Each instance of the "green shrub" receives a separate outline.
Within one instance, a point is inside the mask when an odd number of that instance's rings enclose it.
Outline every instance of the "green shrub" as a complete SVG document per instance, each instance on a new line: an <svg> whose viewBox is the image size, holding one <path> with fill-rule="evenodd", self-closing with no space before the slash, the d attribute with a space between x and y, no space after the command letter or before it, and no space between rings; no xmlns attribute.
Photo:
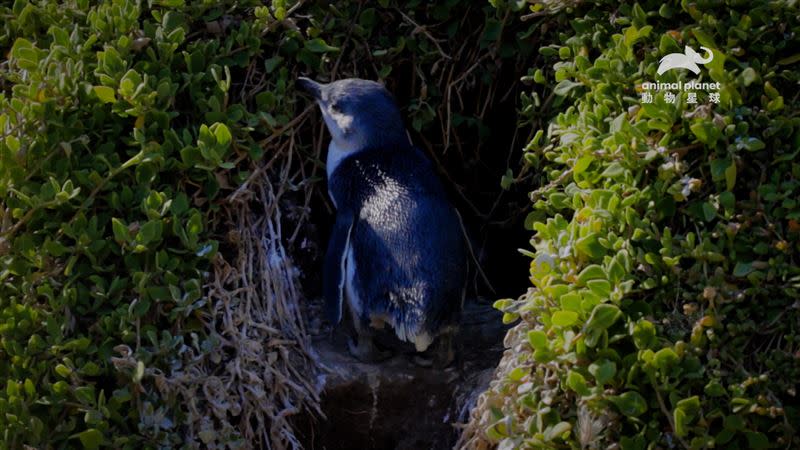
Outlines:
<svg viewBox="0 0 800 450"><path fill-rule="evenodd" d="M213 319L225 307L253 300L248 282L214 278L240 266L242 247L261 248L261 235L241 236L236 222L240 217L269 220L296 231L308 214L309 199L320 178L322 138L309 99L298 99L292 85L296 76L384 78L406 103L406 116L413 133L426 133L429 152L442 154L453 143L448 160L475 165L478 146L491 132L482 120L493 98L501 95L496 57L519 61L535 50L531 44L507 42L497 49L506 19L487 4L464 2L355 2L235 1L132 0L55 2L18 0L0 5L0 92L0 384L0 448L16 449L26 445L42 448L174 448L180 445L231 448L272 444L274 449L295 444L287 417L314 403L312 396L290 395L312 381L300 380L287 389L284 379L268 380L263 365L289 379L296 376L286 359L303 359L303 333L292 334L289 314L266 324L292 344L279 353L266 341L255 342L268 357L248 363L235 338ZM256 373L269 390L280 384L280 401L260 406L273 414L249 415L244 392L258 398L244 372ZM233 371L225 403L213 398L197 380L227 373ZM265 194L250 192L271 183L276 185L275 204L259 204ZM282 191L302 198L276 200ZM244 339L259 339L238 328ZM241 431L256 427L256 437Z"/></svg>
<svg viewBox="0 0 800 450"><path fill-rule="evenodd" d="M187 6L181 1L137 2L17 2L1 7L0 46L9 59L4 63L0 112L0 189L2 229L0 236L0 379L5 387L0 393L0 448L42 447L129 448L178 445L179 415L169 412L154 383L182 365L182 347L211 348L198 313L207 305L206 278L218 245L210 233L224 183L238 184L248 177L251 158L261 158L258 137L289 121L293 105L282 99L290 76L279 60L274 64L272 116L249 112L239 99L231 98L231 72L244 70L261 50L262 35L268 29L266 8L250 8L253 19L222 30L223 14L235 11L234 3L205 2Z"/></svg>
<svg viewBox="0 0 800 450"><path fill-rule="evenodd" d="M530 78L543 86L536 91L554 95L557 115L548 122L547 111L531 106L539 96L523 97L523 122L548 124L525 148L526 164L545 175L544 186L530 193L533 209L526 222L534 232L530 277L534 287L520 299L497 301L508 322L520 321L506 339L513 350L489 393L483 419L487 439L505 448L655 448L793 448L800 445L795 428L800 422L797 398L800 279L800 206L797 201L800 185L800 122L798 101L800 22L794 2L658 2L624 3L603 1L577 5L534 21L532 27L550 27L549 44L539 51L549 63ZM712 48L715 59L701 69L700 80L722 83L717 105L700 89L697 104L688 104L684 94L676 104L667 103L660 91L651 105L642 101L643 82L691 80L695 75L683 69L656 76L659 59L670 52L683 53L684 46Z"/></svg>

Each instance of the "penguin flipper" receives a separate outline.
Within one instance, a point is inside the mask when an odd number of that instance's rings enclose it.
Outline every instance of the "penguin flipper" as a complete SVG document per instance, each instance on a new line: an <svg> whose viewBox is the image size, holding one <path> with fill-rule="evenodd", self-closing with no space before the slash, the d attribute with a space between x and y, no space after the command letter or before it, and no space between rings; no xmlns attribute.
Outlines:
<svg viewBox="0 0 800 450"><path fill-rule="evenodd" d="M354 223L353 216L349 214L339 214L336 219L326 253L323 277L323 290L325 298L325 313L331 323L335 325L341 321L345 296L345 286L347 275L346 263L348 252L350 248L350 238Z"/></svg>

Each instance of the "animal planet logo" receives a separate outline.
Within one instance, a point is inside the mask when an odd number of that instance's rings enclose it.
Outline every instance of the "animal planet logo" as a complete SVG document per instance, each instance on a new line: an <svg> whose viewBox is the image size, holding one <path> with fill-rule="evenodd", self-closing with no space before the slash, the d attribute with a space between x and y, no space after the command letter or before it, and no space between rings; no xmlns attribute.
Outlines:
<svg viewBox="0 0 800 450"><path fill-rule="evenodd" d="M684 83L680 81L674 83L652 82L644 82L641 87L644 91L641 98L643 103L653 103L654 99L653 91L665 90L664 99L667 103L676 103L681 94L675 95L671 90L686 91L686 103L693 104L698 103L696 90L705 89L710 91L707 99L713 103L720 103L720 82L706 82L702 83L695 80ZM701 50L707 52L705 57L687 45L683 53L672 53L665 56L661 59L657 72L658 76L672 69L687 69L697 75L701 72L698 64L706 65L713 60L714 54L711 49L701 46Z"/></svg>
<svg viewBox="0 0 800 450"><path fill-rule="evenodd" d="M683 54L679 53L672 53L665 56L660 60L660 64L657 70L657 74L661 75L667 71L679 68L687 69L696 74L700 74L700 68L698 64L706 64L712 61L714 57L713 51L706 47L699 47L708 54L705 58L689 46L686 46Z"/></svg>

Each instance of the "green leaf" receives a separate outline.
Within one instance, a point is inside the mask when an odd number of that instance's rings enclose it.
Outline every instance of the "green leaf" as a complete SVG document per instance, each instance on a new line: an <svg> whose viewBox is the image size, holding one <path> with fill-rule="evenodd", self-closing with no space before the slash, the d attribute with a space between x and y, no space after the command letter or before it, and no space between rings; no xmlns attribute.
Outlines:
<svg viewBox="0 0 800 450"><path fill-rule="evenodd" d="M682 409L675 409L673 412L673 420L675 427L675 434L680 437L685 437L688 433L688 426L691 420Z"/></svg>
<svg viewBox="0 0 800 450"><path fill-rule="evenodd" d="M95 363L89 360L80 370L81 374L89 376L96 376L100 374L101 370L99 366Z"/></svg>
<svg viewBox="0 0 800 450"><path fill-rule="evenodd" d="M526 369L522 367L518 367L514 369L508 374L509 379L516 382L520 381L526 374L530 373L530 369Z"/></svg>
<svg viewBox="0 0 800 450"><path fill-rule="evenodd" d="M95 93L102 102L107 103L116 103L116 97L114 89L106 86L94 86L93 89Z"/></svg>
<svg viewBox="0 0 800 450"><path fill-rule="evenodd" d="M82 386L75 389L75 395L79 402L85 404L90 405L95 403L95 391L94 387L90 386Z"/></svg>
<svg viewBox="0 0 800 450"><path fill-rule="evenodd" d="M492 306L496 309L502 311L506 309L513 304L514 300L512 299L499 299L494 302Z"/></svg>
<svg viewBox="0 0 800 450"><path fill-rule="evenodd" d="M144 375L145 370L145 366L143 361L137 361L137 363L135 371L133 377L133 381L136 383L142 382L141 381Z"/></svg>
<svg viewBox="0 0 800 450"><path fill-rule="evenodd" d="M316 53L337 52L341 49L328 45L323 39L319 38L315 38L310 40L306 41L305 48L312 52Z"/></svg>
<svg viewBox="0 0 800 450"><path fill-rule="evenodd" d="M540 349L534 351L533 356L536 362L541 364L549 362L553 360L554 356L553 352L547 349Z"/></svg>
<svg viewBox="0 0 800 450"><path fill-rule="evenodd" d="M481 40L485 42L492 42L497 40L502 30L503 26L501 22L497 20L492 18L488 18L485 23L483 34Z"/></svg>
<svg viewBox="0 0 800 450"><path fill-rule="evenodd" d="M55 368L56 373L61 376L61 377L66 378L72 373L72 370L63 364L57 364Z"/></svg>
<svg viewBox="0 0 800 450"><path fill-rule="evenodd" d="M720 159L715 159L710 162L711 173L713 180L721 180L724 176L724 172L727 167L732 164L732 160L729 158L718 158Z"/></svg>
<svg viewBox="0 0 800 450"><path fill-rule="evenodd" d="M24 382L24 389L27 394L30 398L34 397L36 393L36 388L34 384L31 379L27 378L26 378Z"/></svg>
<svg viewBox="0 0 800 450"><path fill-rule="evenodd" d="M645 450L646 446L646 440L641 431L633 437L623 436L620 437L620 450ZM664 4L666 5L662 5L662 10L668 5Z"/></svg>
<svg viewBox="0 0 800 450"><path fill-rule="evenodd" d="M769 440L766 435L760 432L749 432L749 431L745 433L748 443L748 447L751 449L763 449L770 448L770 444Z"/></svg>
<svg viewBox="0 0 800 450"><path fill-rule="evenodd" d="M742 71L741 75L744 86L747 87L758 79L758 75L755 70L751 67L747 67L746 69Z"/></svg>
<svg viewBox="0 0 800 450"><path fill-rule="evenodd" d="M269 73L274 72L277 67L284 61L283 57L277 55L272 57L265 60L265 70Z"/></svg>
<svg viewBox="0 0 800 450"><path fill-rule="evenodd" d="M531 347L538 350L541 349L547 349L548 346L546 334L540 330L532 330L527 333L528 340Z"/></svg>
<svg viewBox="0 0 800 450"><path fill-rule="evenodd" d="M545 429L544 436L545 441L549 442L562 437L571 431L572 425L568 422L563 421L551 426L550 426Z"/></svg>
<svg viewBox="0 0 800 450"><path fill-rule="evenodd" d="M719 447L721 445L726 444L731 441L735 434L734 430L726 429L722 429L714 438L715 446Z"/></svg>
<svg viewBox="0 0 800 450"><path fill-rule="evenodd" d="M732 191L735 186L737 173L737 167L735 163L731 163L726 169L724 173L726 182L726 191Z"/></svg>
<svg viewBox="0 0 800 450"><path fill-rule="evenodd" d="M617 396L611 396L610 400L620 411L623 414L630 417L638 417L648 410L646 400L636 391L629 391Z"/></svg>
<svg viewBox="0 0 800 450"><path fill-rule="evenodd" d="M719 194L719 201L725 210L729 211L733 211L735 207L736 200L735 196L732 192L726 191Z"/></svg>
<svg viewBox="0 0 800 450"><path fill-rule="evenodd" d="M624 174L625 168L621 164L617 162L612 162L601 174L601 176L607 178L613 178L618 176Z"/></svg>
<svg viewBox="0 0 800 450"><path fill-rule="evenodd" d="M607 299L611 292L611 285L608 280L598 279L587 281L587 285L592 293L603 299Z"/></svg>
<svg viewBox="0 0 800 450"><path fill-rule="evenodd" d="M568 373L566 382L568 387L577 393L582 396L586 396L590 394L590 391L584 376L578 372L571 369Z"/></svg>
<svg viewBox="0 0 800 450"><path fill-rule="evenodd" d="M777 61L777 64L782 65L790 65L795 63L800 62L800 53L798 53L791 56L782 59Z"/></svg>
<svg viewBox="0 0 800 450"><path fill-rule="evenodd" d="M215 432L211 430L203 430L198 433L198 437L200 438L202 442L206 444L210 444L214 442L215 441L217 436Z"/></svg>
<svg viewBox="0 0 800 450"><path fill-rule="evenodd" d="M508 190L511 186L514 180L513 173L511 169L507 169L506 173L501 177L501 181L500 184L502 189L504 190Z"/></svg>
<svg viewBox="0 0 800 450"><path fill-rule="evenodd" d="M606 360L601 360L601 361L590 364L589 371L595 378L598 385L602 386L612 379L616 373L616 365L614 362Z"/></svg>
<svg viewBox="0 0 800 450"><path fill-rule="evenodd" d="M588 155L582 157L578 159L574 166L573 171L574 174L577 175L585 171L595 159L592 155Z"/></svg>
<svg viewBox="0 0 800 450"><path fill-rule="evenodd" d="M130 97L131 99L138 94L139 94L138 89L143 82L141 75L134 69L129 69L125 74L120 81L119 88L119 92L125 97Z"/></svg>
<svg viewBox="0 0 800 450"><path fill-rule="evenodd" d="M228 128L225 124L221 123L214 123L209 130L213 132L216 139L217 144L224 148L226 148L231 144L232 136Z"/></svg>
<svg viewBox="0 0 800 450"><path fill-rule="evenodd" d="M578 240L575 244L576 249L580 252L592 258L598 258L602 257L604 253L604 249L599 243L597 239L598 234L593 232L588 235Z"/></svg>
<svg viewBox="0 0 800 450"><path fill-rule="evenodd" d="M624 30L623 35L623 41L626 45L630 47L635 43L639 36L638 29L634 26L630 26Z"/></svg>
<svg viewBox="0 0 800 450"><path fill-rule="evenodd" d="M72 339L64 344L64 349L79 351L85 350L91 343L90 339L86 337L79 337L81 338Z"/></svg>
<svg viewBox="0 0 800 450"><path fill-rule="evenodd" d="M678 356L672 348L664 348L655 353L653 360L653 365L662 371L665 371L677 364L680 358Z"/></svg>
<svg viewBox="0 0 800 450"><path fill-rule="evenodd" d="M160 240L161 238L163 226L161 220L155 219L157 220L151 220L147 222L142 226L137 235L137 241L143 245Z"/></svg>
<svg viewBox="0 0 800 450"><path fill-rule="evenodd" d="M737 415L729 415L724 418L724 428L732 430L743 430L746 425L744 420L741 416Z"/></svg>
<svg viewBox="0 0 800 450"><path fill-rule="evenodd" d="M554 325L562 327L566 327L574 325L578 320L578 313L572 311L568 311L560 310L555 312L552 316L551 321Z"/></svg>
<svg viewBox="0 0 800 450"><path fill-rule="evenodd" d="M77 434L84 448L88 450L93 450L98 449L103 442L104 438L102 433L96 429L92 428Z"/></svg>
<svg viewBox="0 0 800 450"><path fill-rule="evenodd" d="M519 315L518 313L510 312L505 312L502 317L502 320L503 324L509 324L515 322L518 318L519 320Z"/></svg>
<svg viewBox="0 0 800 450"><path fill-rule="evenodd" d="M737 149L743 149L751 152L755 152L761 150L765 148L765 143L759 139L754 137L746 137L736 141L736 145Z"/></svg>
<svg viewBox="0 0 800 450"><path fill-rule="evenodd" d="M535 70L533 78L535 83L540 84L545 84L546 80L542 70L541 69L537 69Z"/></svg>
<svg viewBox="0 0 800 450"><path fill-rule="evenodd" d="M564 96L568 95L570 91L583 85L580 83L569 80L563 80L559 82L553 90L553 93L558 96Z"/></svg>
<svg viewBox="0 0 800 450"><path fill-rule="evenodd" d="M120 219L116 218L112 218L112 228L115 240L119 243L123 243L128 241L130 237L128 228Z"/></svg>
<svg viewBox="0 0 800 450"><path fill-rule="evenodd" d="M586 332L591 332L595 330L606 330L616 322L622 315L622 313L616 305L605 303L601 303L594 307L590 317L587 321L584 328Z"/></svg>
<svg viewBox="0 0 800 450"><path fill-rule="evenodd" d="M547 197L553 208L560 209L567 208L568 206L567 202L568 198L564 193L560 192L553 192Z"/></svg>
<svg viewBox="0 0 800 450"><path fill-rule="evenodd" d="M707 121L699 121L691 125L690 129L699 141L710 146L713 146L719 138L720 134L719 130L711 123Z"/></svg>
<svg viewBox="0 0 800 450"><path fill-rule="evenodd" d="M709 222L716 218L716 209L708 202L703 202L701 206L702 211L704 220L707 222Z"/></svg>
<svg viewBox="0 0 800 450"><path fill-rule="evenodd" d="M372 29L376 25L377 21L377 17L375 8L368 8L363 10L359 18L359 25L367 29Z"/></svg>
<svg viewBox="0 0 800 450"><path fill-rule="evenodd" d="M20 140L15 136L13 135L8 135L5 139L5 143L9 149L13 152L18 152L21 146Z"/></svg>
<svg viewBox="0 0 800 450"><path fill-rule="evenodd" d="M655 343L656 332L655 327L652 323L644 319L640 319L634 326L633 333L634 343L638 349L646 349L652 347Z"/></svg>
<svg viewBox="0 0 800 450"><path fill-rule="evenodd" d="M52 384L52 391L59 395L65 395L68 393L69 389L69 384L63 381L59 381Z"/></svg>
<svg viewBox="0 0 800 450"><path fill-rule="evenodd" d="M783 109L784 105L784 100L782 96L780 96L770 101L767 105L767 110L771 112L775 112L780 110ZM754 151L756 150L751 150Z"/></svg>
<svg viewBox="0 0 800 450"><path fill-rule="evenodd" d="M576 292L569 292L564 294L559 298L559 302L563 310L571 311L575 311L577 312L581 311L581 301L582 299L580 294Z"/></svg>
<svg viewBox="0 0 800 450"><path fill-rule="evenodd" d="M711 397L719 397L725 395L726 391L724 387L716 380L710 380L704 388L704 393Z"/></svg>
<svg viewBox="0 0 800 450"><path fill-rule="evenodd" d="M37 70L40 58L38 50L31 41L23 38L17 38L12 47L10 54L20 68L25 70L32 71Z"/></svg>
<svg viewBox="0 0 800 450"><path fill-rule="evenodd" d="M745 277L749 274L755 270L753 266L752 262L737 262L734 268L733 275L737 277Z"/></svg>
<svg viewBox="0 0 800 450"><path fill-rule="evenodd" d="M701 406L699 396L693 396L681 400L676 403L676 408L681 409L685 412L688 417L692 419L696 417L700 411Z"/></svg>
<svg viewBox="0 0 800 450"><path fill-rule="evenodd" d="M603 268L599 265L595 264L591 264L583 269L578 276L577 283L580 287L586 285L589 280L598 279L606 279L607 277L606 273Z"/></svg>

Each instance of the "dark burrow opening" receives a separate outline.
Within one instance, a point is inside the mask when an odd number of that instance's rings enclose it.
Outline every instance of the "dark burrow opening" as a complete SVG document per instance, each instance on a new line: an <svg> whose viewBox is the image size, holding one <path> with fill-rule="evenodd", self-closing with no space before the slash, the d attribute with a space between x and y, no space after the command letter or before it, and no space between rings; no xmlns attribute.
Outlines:
<svg viewBox="0 0 800 450"><path fill-rule="evenodd" d="M504 190L500 181L508 170L519 174L522 149L530 139L530 130L517 127L517 108L521 86L518 67L499 58L489 58L460 85L458 95L451 94L450 114L454 117L480 117L475 120L463 120L447 133L438 124L415 130L410 118L418 103L420 87L413 61L396 66L385 82L400 106L413 141L432 159L453 203L462 215L479 262L495 291L486 285L473 267L460 333L457 338L457 360L447 369L428 369L415 366L408 354L401 354L381 363L363 364L348 354L346 342L350 329L340 326L334 331L322 316L322 261L334 218L333 207L328 197L324 180L317 183L310 205L310 216L306 244L297 249L310 331L317 361L326 369L317 383L322 387L321 408L325 418L305 415L296 419L298 437L306 449L404 449L451 448L458 437L458 430L453 424L466 421L478 395L487 385L503 351L503 339L506 330L499 313L490 306L495 299L520 296L528 287L529 259L517 250L529 246L530 233L523 225L529 203L526 190L514 184ZM307 133L319 133L321 120L316 110ZM446 86L427 85L428 92L446 97ZM443 100L434 122L444 120L448 110ZM376 79L375 73L357 73L360 77ZM329 137L325 131L324 144L326 148Z"/></svg>

